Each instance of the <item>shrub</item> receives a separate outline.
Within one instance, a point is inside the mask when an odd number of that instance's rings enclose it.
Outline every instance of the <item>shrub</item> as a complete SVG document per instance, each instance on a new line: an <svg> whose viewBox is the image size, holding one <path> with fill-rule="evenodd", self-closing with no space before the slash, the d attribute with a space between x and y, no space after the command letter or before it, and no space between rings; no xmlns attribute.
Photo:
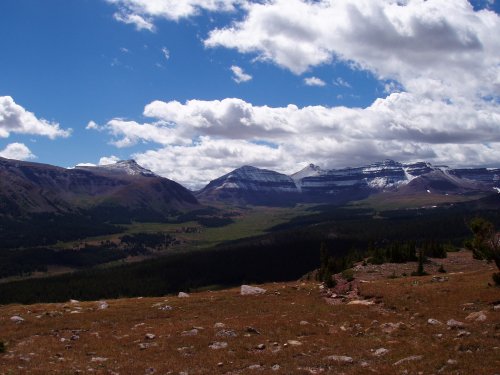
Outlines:
<svg viewBox="0 0 500 375"><path fill-rule="evenodd" d="M342 276L346 281L350 282L354 280L354 273L352 269L347 269L343 271L342 272Z"/></svg>

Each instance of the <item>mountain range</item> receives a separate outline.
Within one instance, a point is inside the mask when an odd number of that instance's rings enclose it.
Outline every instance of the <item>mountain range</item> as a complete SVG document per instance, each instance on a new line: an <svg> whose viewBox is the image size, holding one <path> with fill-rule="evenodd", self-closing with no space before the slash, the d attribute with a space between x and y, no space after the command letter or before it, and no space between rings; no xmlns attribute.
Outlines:
<svg viewBox="0 0 500 375"><path fill-rule="evenodd" d="M291 202L344 202L364 198L380 192L391 192L410 195L419 194L464 194L476 192L489 192L500 191L500 169L477 168L473 169L454 169L443 166L435 166L425 162L405 164L389 160L360 167L324 170L315 165L311 164L290 176L276 172L248 166L241 167L211 182L195 194L202 201L213 201L217 200L261 204Z"/></svg>
<svg viewBox="0 0 500 375"><path fill-rule="evenodd" d="M133 160L123 161L111 165L91 167L78 167L71 169L62 168L50 165L12 160L0 158L0 214L16 216L32 213L50 212L59 213L73 213L97 209L105 211L116 210L128 215L138 214L140 212L164 216L171 212L176 212L199 207L198 201L191 192L176 182L159 176L140 166Z"/></svg>
<svg viewBox="0 0 500 375"><path fill-rule="evenodd" d="M115 164L100 166L79 166L69 169L43 164L0 158L0 215L22 216L27 213L54 212L61 213L74 213L83 210L117 210L125 215L143 213L166 217L176 213L189 211L200 207L202 203L220 202L263 205L278 205L313 202L341 203L364 198L382 192L413 195L418 194L429 194L450 195L500 191L500 169L485 168L455 169L423 162L405 164L389 160L359 167L326 170L312 164L291 175L287 175L269 170L246 166L237 169L208 183L202 190L192 192L177 183L142 167L132 160L120 161Z"/></svg>

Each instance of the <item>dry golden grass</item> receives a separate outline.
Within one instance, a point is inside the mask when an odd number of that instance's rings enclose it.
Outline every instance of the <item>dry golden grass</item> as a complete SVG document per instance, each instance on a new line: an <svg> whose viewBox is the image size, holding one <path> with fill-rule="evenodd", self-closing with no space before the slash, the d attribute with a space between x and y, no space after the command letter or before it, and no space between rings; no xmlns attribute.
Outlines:
<svg viewBox="0 0 500 375"><path fill-rule="evenodd" d="M240 296L238 289L199 293L183 299L175 297L109 300L109 308L99 311L97 302L68 303L64 304L12 305L0 307L0 339L7 344L6 352L0 355L0 374L74 374L78 373L109 374L251 374L255 373L276 374L368 374L401 374L406 370L408 374L496 374L500 368L500 311L493 311L493 305L500 303L500 289L488 286L491 271L482 263L468 262L473 269L463 273L446 275L448 282L432 282L432 276L391 279L382 276L377 280L360 284L360 293L377 301L373 306L343 305L329 305L316 283L284 283L263 285L268 293L257 296ZM462 329L448 329L446 322L451 318L466 323L464 329L471 335L456 337ZM471 255L452 254L448 262L459 269ZM473 322L465 320L470 312L485 311L487 321ZM352 356L353 363L339 363L326 357L334 355ZM401 323L391 334L384 332L385 323ZM216 350L208 348L213 342L227 342L227 348ZM393 365L399 360L415 355L423 359ZM387 354L379 357L373 355L373 349L388 348ZM188 331L198 326L198 335L184 337L182 332ZM9 319L16 314L26 320L18 325ZM445 323L437 326L426 323L430 317ZM220 336L223 329L235 333L236 337ZM290 340L300 341L301 345L284 345ZM172 306L172 311L159 310L164 305ZM248 332L247 327L254 327L260 333ZM226 328L214 328L215 323L223 323ZM147 332L157 336L153 339L146 339ZM152 345L142 350L139 345L145 343ZM250 369L251 365L261 365L260 369ZM456 360L457 364L447 364L449 359ZM263 343L265 348L257 349Z"/></svg>

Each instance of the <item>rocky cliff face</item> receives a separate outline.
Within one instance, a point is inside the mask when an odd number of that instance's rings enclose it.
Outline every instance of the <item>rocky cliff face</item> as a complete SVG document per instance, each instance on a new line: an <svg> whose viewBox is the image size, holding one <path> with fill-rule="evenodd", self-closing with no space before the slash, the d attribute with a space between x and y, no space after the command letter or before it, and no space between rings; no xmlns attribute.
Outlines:
<svg viewBox="0 0 500 375"><path fill-rule="evenodd" d="M16 216L36 212L70 212L85 209L93 209L101 207L113 207L125 210L140 210L163 215L171 211L188 209L198 205L196 198L185 188L173 181L160 177L138 165L133 161L124 161L111 166L95 167L80 167L73 169L67 169L43 164L17 161L0 158L0 214Z"/></svg>
<svg viewBox="0 0 500 375"><path fill-rule="evenodd" d="M233 200L259 202L259 197L268 202L276 199L283 200L287 199L291 202L341 202L363 198L375 193L386 191L399 191L406 194L431 193L448 194L459 194L476 191L488 191L493 192L500 187L500 169L453 169L443 166L433 166L429 163L423 162L404 164L390 160L386 160L365 166L350 168L324 170L315 165L311 164L290 176L267 170L258 169L253 167L242 167L213 181L197 194L201 199L224 200Z"/></svg>

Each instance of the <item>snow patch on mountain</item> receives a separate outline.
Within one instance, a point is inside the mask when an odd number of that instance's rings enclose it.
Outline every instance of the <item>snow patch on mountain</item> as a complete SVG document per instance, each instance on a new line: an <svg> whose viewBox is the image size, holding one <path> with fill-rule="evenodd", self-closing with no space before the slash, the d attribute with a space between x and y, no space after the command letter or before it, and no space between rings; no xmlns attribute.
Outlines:
<svg viewBox="0 0 500 375"><path fill-rule="evenodd" d="M75 168L81 169L85 169L94 171L105 172L115 174L120 174L132 176L157 177L160 177L151 171L142 167L133 160L123 160L112 164L103 165L95 166L78 166Z"/></svg>

